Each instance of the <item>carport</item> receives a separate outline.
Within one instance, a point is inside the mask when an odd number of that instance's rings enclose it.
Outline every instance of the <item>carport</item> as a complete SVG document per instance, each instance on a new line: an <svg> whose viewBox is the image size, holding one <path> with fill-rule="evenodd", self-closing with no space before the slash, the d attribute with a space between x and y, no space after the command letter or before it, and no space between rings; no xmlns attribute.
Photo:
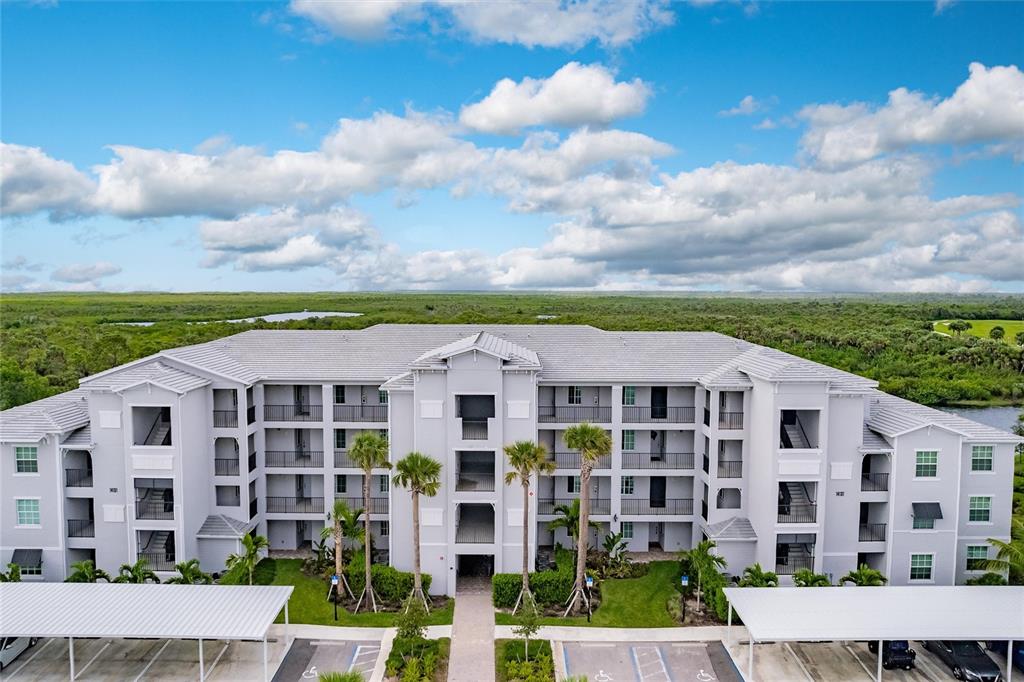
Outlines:
<svg viewBox="0 0 1024 682"><path fill-rule="evenodd" d="M288 600L293 589L289 586L247 586L80 583L0 583L0 631L7 636L68 639L71 681L76 677L74 651L76 638L198 639L200 681L206 678L203 656L203 640L262 640L264 679L270 681L267 656L267 631L283 608L285 615L285 639L287 644Z"/></svg>
<svg viewBox="0 0 1024 682"><path fill-rule="evenodd" d="M1012 652L1013 641L1024 639L1024 587L990 586L922 586L852 587L826 587L724 588L729 604L729 638L731 642L733 608L749 632L747 682L753 682L754 643L759 642L836 641L879 641L876 680L882 681L882 640L1008 640ZM1008 667L1007 682L1012 682L1012 663Z"/></svg>

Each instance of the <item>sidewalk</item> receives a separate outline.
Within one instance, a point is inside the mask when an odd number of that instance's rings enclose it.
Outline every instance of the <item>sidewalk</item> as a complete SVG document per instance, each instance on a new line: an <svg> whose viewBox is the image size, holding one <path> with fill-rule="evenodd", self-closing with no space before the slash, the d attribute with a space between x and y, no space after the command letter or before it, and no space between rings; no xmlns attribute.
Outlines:
<svg viewBox="0 0 1024 682"><path fill-rule="evenodd" d="M555 641L578 642L650 642L729 641L729 628L725 626L659 628L615 628L552 626L542 626L535 638ZM494 627L494 639L516 638L512 632L513 626L498 625ZM734 625L732 635L734 640L747 637L744 626Z"/></svg>
<svg viewBox="0 0 1024 682"><path fill-rule="evenodd" d="M494 613L489 583L486 591L473 589L457 592L447 682L495 682L494 662L494 636L495 632Z"/></svg>

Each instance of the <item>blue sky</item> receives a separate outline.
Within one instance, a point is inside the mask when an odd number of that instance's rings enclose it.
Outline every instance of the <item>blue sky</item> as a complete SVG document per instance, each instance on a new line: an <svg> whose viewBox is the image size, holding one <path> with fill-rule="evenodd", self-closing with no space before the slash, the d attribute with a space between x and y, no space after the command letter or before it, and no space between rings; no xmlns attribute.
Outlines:
<svg viewBox="0 0 1024 682"><path fill-rule="evenodd" d="M385 7L296 2L290 5L253 3L3 3L0 133L3 143L3 285L6 290L84 289L239 290L594 288L610 289L1024 291L1022 217L1024 142L1024 3L626 3L530 4L454 10L430 3Z"/></svg>

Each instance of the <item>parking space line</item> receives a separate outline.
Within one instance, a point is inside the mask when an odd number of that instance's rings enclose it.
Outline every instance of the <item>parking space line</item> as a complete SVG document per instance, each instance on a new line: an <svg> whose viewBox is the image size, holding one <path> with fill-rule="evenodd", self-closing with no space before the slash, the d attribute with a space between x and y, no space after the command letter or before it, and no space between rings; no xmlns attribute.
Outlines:
<svg viewBox="0 0 1024 682"><path fill-rule="evenodd" d="M645 647L631 647L635 667L640 682L644 682L660 679L666 682L672 682L672 678L669 674L664 658L659 647L655 646L647 646ZM650 668L656 665L656 669L649 672L644 671L645 668ZM639 662L641 657L645 659L643 663Z"/></svg>
<svg viewBox="0 0 1024 682"><path fill-rule="evenodd" d="M156 653L153 657L146 665L139 675L135 678L134 682L138 682L146 673L157 659L167 647L172 642L169 639L164 642L164 644Z"/></svg>
<svg viewBox="0 0 1024 682"><path fill-rule="evenodd" d="M857 662L867 675L869 680L874 680L875 675L864 663L857 654L853 650L849 644L843 645L843 647Z"/></svg>
<svg viewBox="0 0 1024 682"><path fill-rule="evenodd" d="M47 647L51 643L56 640L52 638L46 641L32 656L22 663L15 671L11 673L8 679L16 675Z"/></svg>
<svg viewBox="0 0 1024 682"><path fill-rule="evenodd" d="M926 669L925 673L927 677L933 680L938 680L947 679L946 675L940 670L936 669L936 667L928 657L930 653L926 650L923 650L920 655L917 656L915 661L920 669L922 667Z"/></svg>
<svg viewBox="0 0 1024 682"><path fill-rule="evenodd" d="M788 641L783 645L789 652L792 655L798 666L805 676L808 682L815 682L813 677L812 677L800 658L792 647Z"/></svg>
<svg viewBox="0 0 1024 682"><path fill-rule="evenodd" d="M228 648L230 644L226 642L221 650L215 658L213 662L206 671L206 678L209 678L212 674L217 665Z"/></svg>
<svg viewBox="0 0 1024 682"><path fill-rule="evenodd" d="M76 671L76 678L82 674L104 651L112 645L113 641L108 641L81 669Z"/></svg>

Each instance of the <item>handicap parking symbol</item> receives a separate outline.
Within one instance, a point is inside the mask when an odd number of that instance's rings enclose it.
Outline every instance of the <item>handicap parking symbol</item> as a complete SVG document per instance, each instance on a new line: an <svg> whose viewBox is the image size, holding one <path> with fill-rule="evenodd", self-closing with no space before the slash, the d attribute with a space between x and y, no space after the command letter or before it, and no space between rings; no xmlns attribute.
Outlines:
<svg viewBox="0 0 1024 682"><path fill-rule="evenodd" d="M708 673L701 669L696 676L696 680L699 682L712 682L716 679L713 675Z"/></svg>
<svg viewBox="0 0 1024 682"><path fill-rule="evenodd" d="M304 679L317 679L319 675L317 671L317 667L314 665L307 670L303 672L302 677Z"/></svg>

